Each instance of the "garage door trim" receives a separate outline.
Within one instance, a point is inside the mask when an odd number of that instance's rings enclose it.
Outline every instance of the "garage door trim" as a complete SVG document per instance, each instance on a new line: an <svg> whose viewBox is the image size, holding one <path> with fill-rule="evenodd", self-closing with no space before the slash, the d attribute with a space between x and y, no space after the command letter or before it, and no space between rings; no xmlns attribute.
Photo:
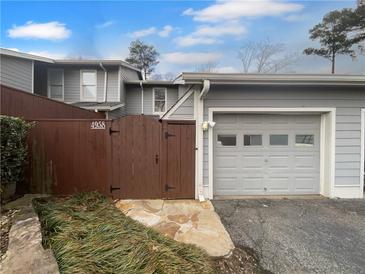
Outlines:
<svg viewBox="0 0 365 274"><path fill-rule="evenodd" d="M266 114L270 113L281 114L321 114L320 136L321 140L320 149L320 194L330 197L333 197L334 190L335 170L335 152L336 108L273 108L208 108L208 115L209 121L213 121L213 115L217 113L235 113L240 114L244 113L249 114ZM208 133L208 195L210 199L213 199L214 169L214 161L213 150L214 146L213 141L213 129L211 126Z"/></svg>

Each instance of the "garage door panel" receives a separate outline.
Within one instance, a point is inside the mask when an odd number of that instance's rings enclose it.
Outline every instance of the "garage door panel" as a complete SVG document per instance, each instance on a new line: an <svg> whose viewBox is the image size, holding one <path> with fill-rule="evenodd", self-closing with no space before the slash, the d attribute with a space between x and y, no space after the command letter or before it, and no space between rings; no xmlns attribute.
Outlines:
<svg viewBox="0 0 365 274"><path fill-rule="evenodd" d="M233 155L231 156L223 156L217 157L216 165L216 169L237 169L237 161L239 161L240 160L238 156Z"/></svg>
<svg viewBox="0 0 365 274"><path fill-rule="evenodd" d="M214 152L214 195L252 195L309 194L318 193L319 189L320 115L266 115L238 114L227 117L220 114L213 117L217 123L214 129L214 137L216 141L216 134L236 134L236 146L221 146L215 143ZM244 142L244 135L261 135L262 142L252 141ZM285 135L275 137L271 142L269 137L273 135ZM296 135L304 135L297 138Z"/></svg>
<svg viewBox="0 0 365 274"><path fill-rule="evenodd" d="M270 170L279 169L283 169L283 168L287 169L290 164L290 155L269 155L267 158L267 166Z"/></svg>
<svg viewBox="0 0 365 274"><path fill-rule="evenodd" d="M298 169L313 169L311 170L317 169L318 163L316 157L312 155L295 155L294 158L293 163L295 168Z"/></svg>
<svg viewBox="0 0 365 274"><path fill-rule="evenodd" d="M285 192L289 192L289 190L290 182L289 177L273 177L273 176L267 179L267 191L270 192L279 192L283 193Z"/></svg>
<svg viewBox="0 0 365 274"><path fill-rule="evenodd" d="M264 187L264 178L262 177L245 177L243 178L242 179L242 184L243 182L242 188L240 193L245 193L246 191L250 191L261 192Z"/></svg>
<svg viewBox="0 0 365 274"><path fill-rule="evenodd" d="M312 192L314 193L319 191L318 187L314 187L316 186L315 182L319 179L316 177L296 177L294 181L294 187L296 192Z"/></svg>
<svg viewBox="0 0 365 274"><path fill-rule="evenodd" d="M242 163L241 167L246 170L251 168L258 169L263 169L263 167L265 163L265 157L261 156L253 155L252 156L248 155L249 156L242 156Z"/></svg>
<svg viewBox="0 0 365 274"><path fill-rule="evenodd" d="M217 176L216 179L217 180L214 186L215 193L221 195L237 195L238 182L238 178L233 176L231 177Z"/></svg>

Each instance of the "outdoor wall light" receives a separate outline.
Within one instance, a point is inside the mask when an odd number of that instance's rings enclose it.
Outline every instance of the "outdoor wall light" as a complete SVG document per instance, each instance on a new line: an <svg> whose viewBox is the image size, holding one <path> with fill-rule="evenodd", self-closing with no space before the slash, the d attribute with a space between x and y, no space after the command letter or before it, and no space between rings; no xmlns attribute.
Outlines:
<svg viewBox="0 0 365 274"><path fill-rule="evenodd" d="M212 121L205 121L202 123L202 127L203 131L207 131L209 128L209 127L213 128L214 127L216 123Z"/></svg>

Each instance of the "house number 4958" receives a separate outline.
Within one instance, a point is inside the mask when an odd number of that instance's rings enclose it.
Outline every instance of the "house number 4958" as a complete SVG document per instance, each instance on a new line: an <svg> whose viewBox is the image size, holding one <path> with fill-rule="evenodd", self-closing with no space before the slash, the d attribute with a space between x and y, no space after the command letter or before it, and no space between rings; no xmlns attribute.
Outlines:
<svg viewBox="0 0 365 274"><path fill-rule="evenodd" d="M91 124L91 129L105 129L106 125L105 127L105 122L103 121L92 121Z"/></svg>

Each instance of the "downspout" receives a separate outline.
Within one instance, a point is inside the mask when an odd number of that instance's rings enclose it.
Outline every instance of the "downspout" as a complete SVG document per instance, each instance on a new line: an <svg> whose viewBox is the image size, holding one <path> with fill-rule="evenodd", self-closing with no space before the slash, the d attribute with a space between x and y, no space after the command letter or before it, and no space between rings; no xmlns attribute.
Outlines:
<svg viewBox="0 0 365 274"><path fill-rule="evenodd" d="M206 80L203 81L203 87L200 93L199 98L200 100L204 100L203 99L208 93L210 89L210 81L206 79Z"/></svg>
<svg viewBox="0 0 365 274"><path fill-rule="evenodd" d="M104 96L103 101L106 102L107 100L107 71L103 65L101 61L99 64L102 69L104 72Z"/></svg>
<svg viewBox="0 0 365 274"><path fill-rule="evenodd" d="M201 92L197 91L195 98L194 96L194 101L196 104L196 144L198 145L197 149L196 162L197 164L196 169L197 193L197 197L201 201L205 200L204 195L203 174L204 146L204 133L202 127L204 116L204 97L208 94L210 87L210 80L203 80L203 86Z"/></svg>
<svg viewBox="0 0 365 274"><path fill-rule="evenodd" d="M141 79L140 83L141 91L141 114L144 114L144 93L143 86L143 82Z"/></svg>

